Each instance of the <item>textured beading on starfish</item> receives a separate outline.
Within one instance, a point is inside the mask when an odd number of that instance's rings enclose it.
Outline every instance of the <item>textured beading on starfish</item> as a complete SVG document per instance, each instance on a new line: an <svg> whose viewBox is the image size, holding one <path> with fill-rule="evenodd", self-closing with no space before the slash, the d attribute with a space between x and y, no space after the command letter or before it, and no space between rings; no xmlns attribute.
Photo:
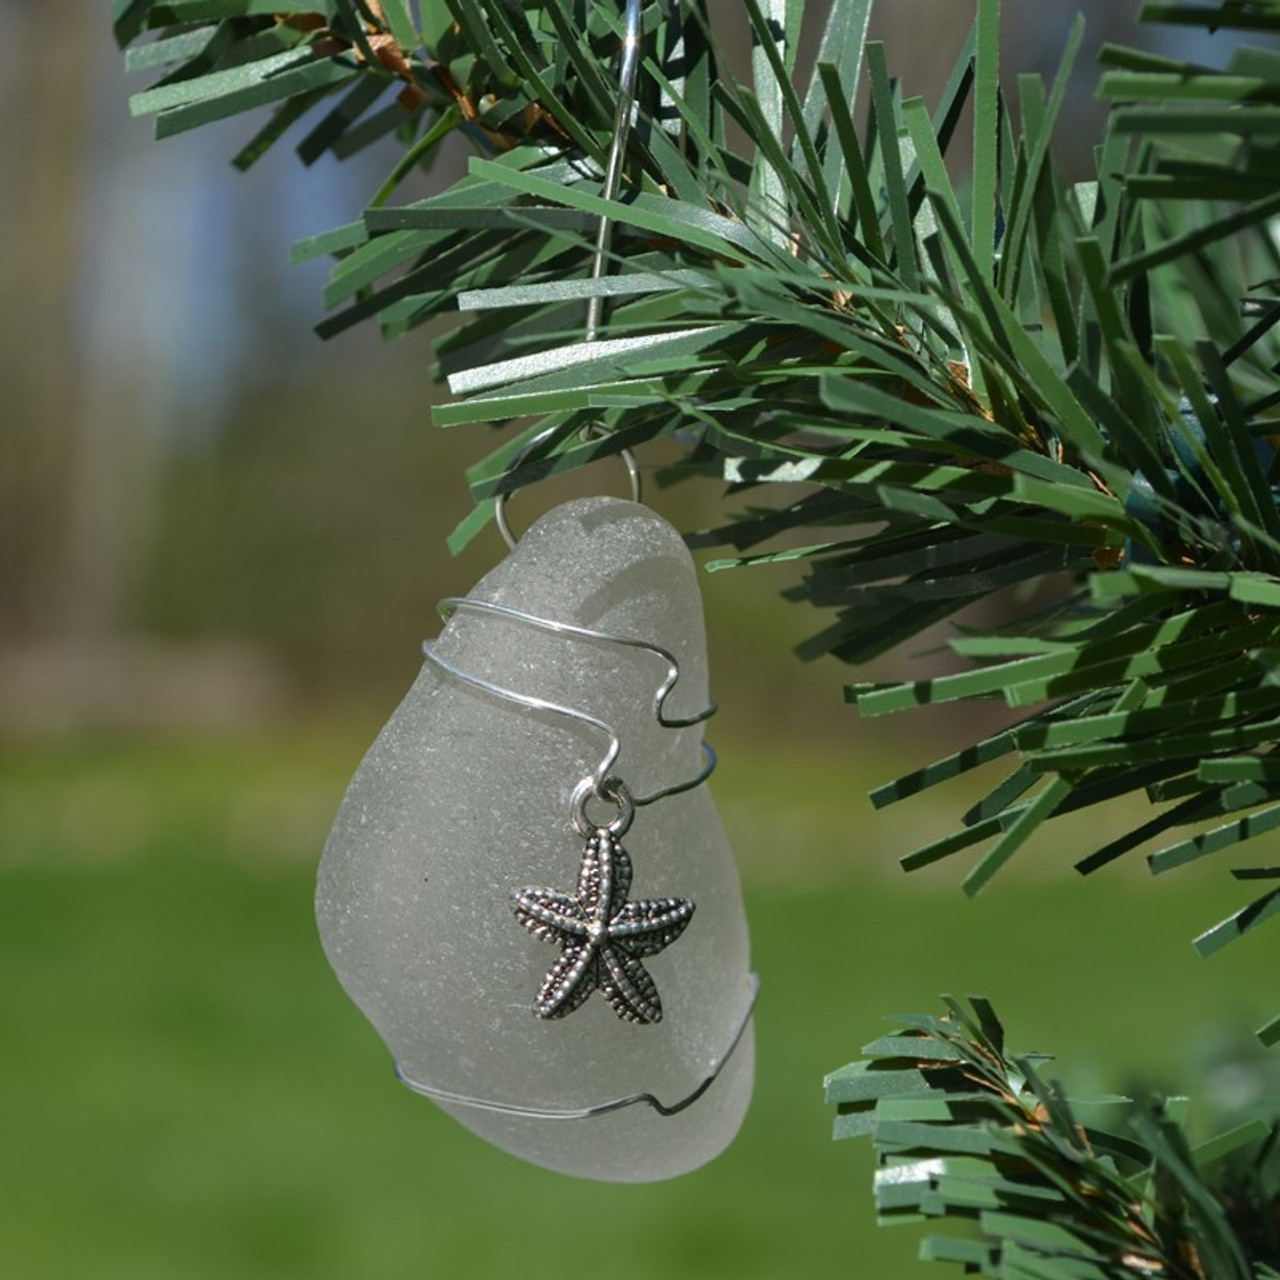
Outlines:
<svg viewBox="0 0 1280 1280"><path fill-rule="evenodd" d="M576 896L545 888L528 888L512 891L513 909L518 921L534 936L561 946L561 953L544 980L535 1001L535 1010L541 1018L564 1017L579 1007L598 988L620 1018L641 1024L654 1024L662 1019L661 1003L655 983L640 958L657 954L681 935L695 911L693 902L672 897L627 902L632 879L632 860L607 827L599 829L588 838L581 863Z"/></svg>

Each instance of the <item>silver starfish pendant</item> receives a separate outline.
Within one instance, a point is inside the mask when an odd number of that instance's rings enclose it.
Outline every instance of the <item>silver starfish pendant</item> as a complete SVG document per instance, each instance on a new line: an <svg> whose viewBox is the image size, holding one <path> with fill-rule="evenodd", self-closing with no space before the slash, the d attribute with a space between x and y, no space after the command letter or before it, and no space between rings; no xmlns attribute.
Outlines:
<svg viewBox="0 0 1280 1280"><path fill-rule="evenodd" d="M645 1025L660 1022L663 1012L656 985L641 959L658 953L679 937L694 913L694 903L673 897L627 902L632 879L632 860L608 828L599 828L588 837L581 862L576 895L535 887L512 891L513 909L517 920L534 936L561 946L561 954L546 975L535 1001L535 1012L543 1019L563 1017L580 1007L594 990L599 989L620 1019Z"/></svg>

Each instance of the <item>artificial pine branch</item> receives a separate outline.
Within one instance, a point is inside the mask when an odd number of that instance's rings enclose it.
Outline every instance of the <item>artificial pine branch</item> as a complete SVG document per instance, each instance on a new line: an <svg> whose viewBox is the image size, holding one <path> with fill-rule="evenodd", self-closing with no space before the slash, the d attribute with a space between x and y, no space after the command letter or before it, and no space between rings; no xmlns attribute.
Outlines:
<svg viewBox="0 0 1280 1280"><path fill-rule="evenodd" d="M897 686L850 685L846 695L866 716L951 699L999 699L1025 717L969 751L933 763L873 793L884 805L1002 756L1011 770L950 836L906 857L909 868L986 844L964 883L974 892L1047 820L1137 790L1164 809L1080 862L1087 872L1166 832L1177 837L1150 859L1158 873L1280 826L1280 777L1269 758L1280 733L1280 521L1272 364L1280 258L1269 230L1280 151L1280 75L1273 55L1242 49L1223 72L1110 48L1102 90L1117 100L1093 182L1067 187L1052 170L1050 144L1079 32L1051 86L1023 77L1020 127L1012 126L997 76L995 0L981 0L972 36L935 110L901 92L880 44L866 44L867 0L834 0L808 81L794 80L800 4L745 5L758 48L751 85L725 74L704 6L694 0L645 7L646 58L621 198L603 197L600 168L614 114L607 65L620 33L612 8L553 0L525 6L467 0L423 4L418 27L406 3L341 3L285 13L260 0L121 0L115 18L122 39L155 32L129 59L165 77L134 101L166 134L272 101L278 113L243 155L255 157L322 98L345 93L300 142L303 156L364 146L394 131L404 152L361 220L297 246L297 256L334 255L325 337L373 317L393 336L459 304L466 317L437 350L455 400L436 412L440 424L531 422L468 474L478 507L453 540L461 544L486 522L496 495L676 431L697 441L665 478L718 471L735 493L783 495L691 540L736 549L713 570L795 559L807 568L792 596L835 613L801 651L861 662L984 600L1064 576L1073 585L1051 605L957 637L951 646L971 670ZM400 181L460 127L486 150L448 191L398 208L389 204ZM1280 20L1280 0L1243 5L1154 7L1165 20L1253 28ZM974 190L954 188L944 158L967 100L976 103ZM588 280L592 233L602 215L615 221L610 274ZM580 340L581 307L602 294L613 308L602 341ZM872 107L860 132L851 105L858 75L866 73ZM760 546L799 530L804 546Z"/></svg>
<svg viewBox="0 0 1280 1280"><path fill-rule="evenodd" d="M966 1273L1016 1280L1117 1280L1141 1276L1172 1280L1254 1280L1275 1275L1280 1259L1275 1213L1280 1199L1280 1126L1252 1120L1192 1149L1185 1134L1186 1099L1109 1097L1076 1104L1042 1074L1047 1058L1008 1052L1003 1028L989 1002L973 997L967 1004L947 998L947 1016L906 1018L902 1029L863 1047L868 1057L830 1074L826 1081L826 1100L836 1106L835 1137L869 1136L877 1150L876 1203L881 1222L948 1219L973 1224L977 1235L927 1237L921 1244L921 1258L962 1264Z"/></svg>

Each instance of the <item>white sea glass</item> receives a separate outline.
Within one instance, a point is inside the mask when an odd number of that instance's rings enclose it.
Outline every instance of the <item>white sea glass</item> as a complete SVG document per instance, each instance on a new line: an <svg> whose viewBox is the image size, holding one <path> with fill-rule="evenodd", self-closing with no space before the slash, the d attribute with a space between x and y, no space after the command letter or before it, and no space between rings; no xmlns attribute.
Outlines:
<svg viewBox="0 0 1280 1280"><path fill-rule="evenodd" d="M340 808L320 865L316 909L323 946L345 989L378 1030L405 1076L433 1089L512 1106L567 1110L589 1108L645 1092L669 1107L692 1094L730 1050L751 1001L748 940L737 872L707 785L640 808L623 842L635 869L630 898L687 897L697 908L683 935L644 963L658 986L664 1017L652 1026L622 1021L598 991L566 1018L540 1019L533 999L560 949L525 932L512 914L511 890L538 885L575 893L584 840L569 821L573 788L597 767L608 737L584 724L519 706L454 679L428 663L360 765ZM657 643L676 656L681 675L664 708L671 720L692 716L709 704L704 624L693 564L677 532L644 505L593 497L560 506L531 526L511 555L482 579L469 595L570 624ZM702 766L702 726L666 729L656 725L652 700L667 670L649 651L551 633L489 613L459 611L433 645L454 666L504 688L581 710L615 727L623 748L613 772L640 798L695 776ZM464 1125L512 1154L565 1173L613 1181L653 1181L690 1171L721 1153L741 1125L751 1092L754 1054L749 1024L709 1090L674 1117L641 1104L585 1119L535 1119L467 1105L441 1104ZM614 812L606 805L588 810L592 822L608 822Z"/></svg>

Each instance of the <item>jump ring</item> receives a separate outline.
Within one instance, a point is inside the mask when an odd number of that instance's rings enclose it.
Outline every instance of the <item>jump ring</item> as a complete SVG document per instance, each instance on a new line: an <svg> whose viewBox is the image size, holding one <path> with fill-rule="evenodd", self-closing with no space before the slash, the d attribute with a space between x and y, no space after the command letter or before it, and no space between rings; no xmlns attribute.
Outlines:
<svg viewBox="0 0 1280 1280"><path fill-rule="evenodd" d="M578 833L588 839L599 832L606 830L616 839L621 839L630 828L635 815L635 803L629 790L619 777L609 777L601 784L598 793L593 778L587 777L582 780L575 789L571 803L571 820ZM611 802L617 807L617 813L613 820L606 824L595 824L586 814L586 803L593 797L602 798Z"/></svg>

